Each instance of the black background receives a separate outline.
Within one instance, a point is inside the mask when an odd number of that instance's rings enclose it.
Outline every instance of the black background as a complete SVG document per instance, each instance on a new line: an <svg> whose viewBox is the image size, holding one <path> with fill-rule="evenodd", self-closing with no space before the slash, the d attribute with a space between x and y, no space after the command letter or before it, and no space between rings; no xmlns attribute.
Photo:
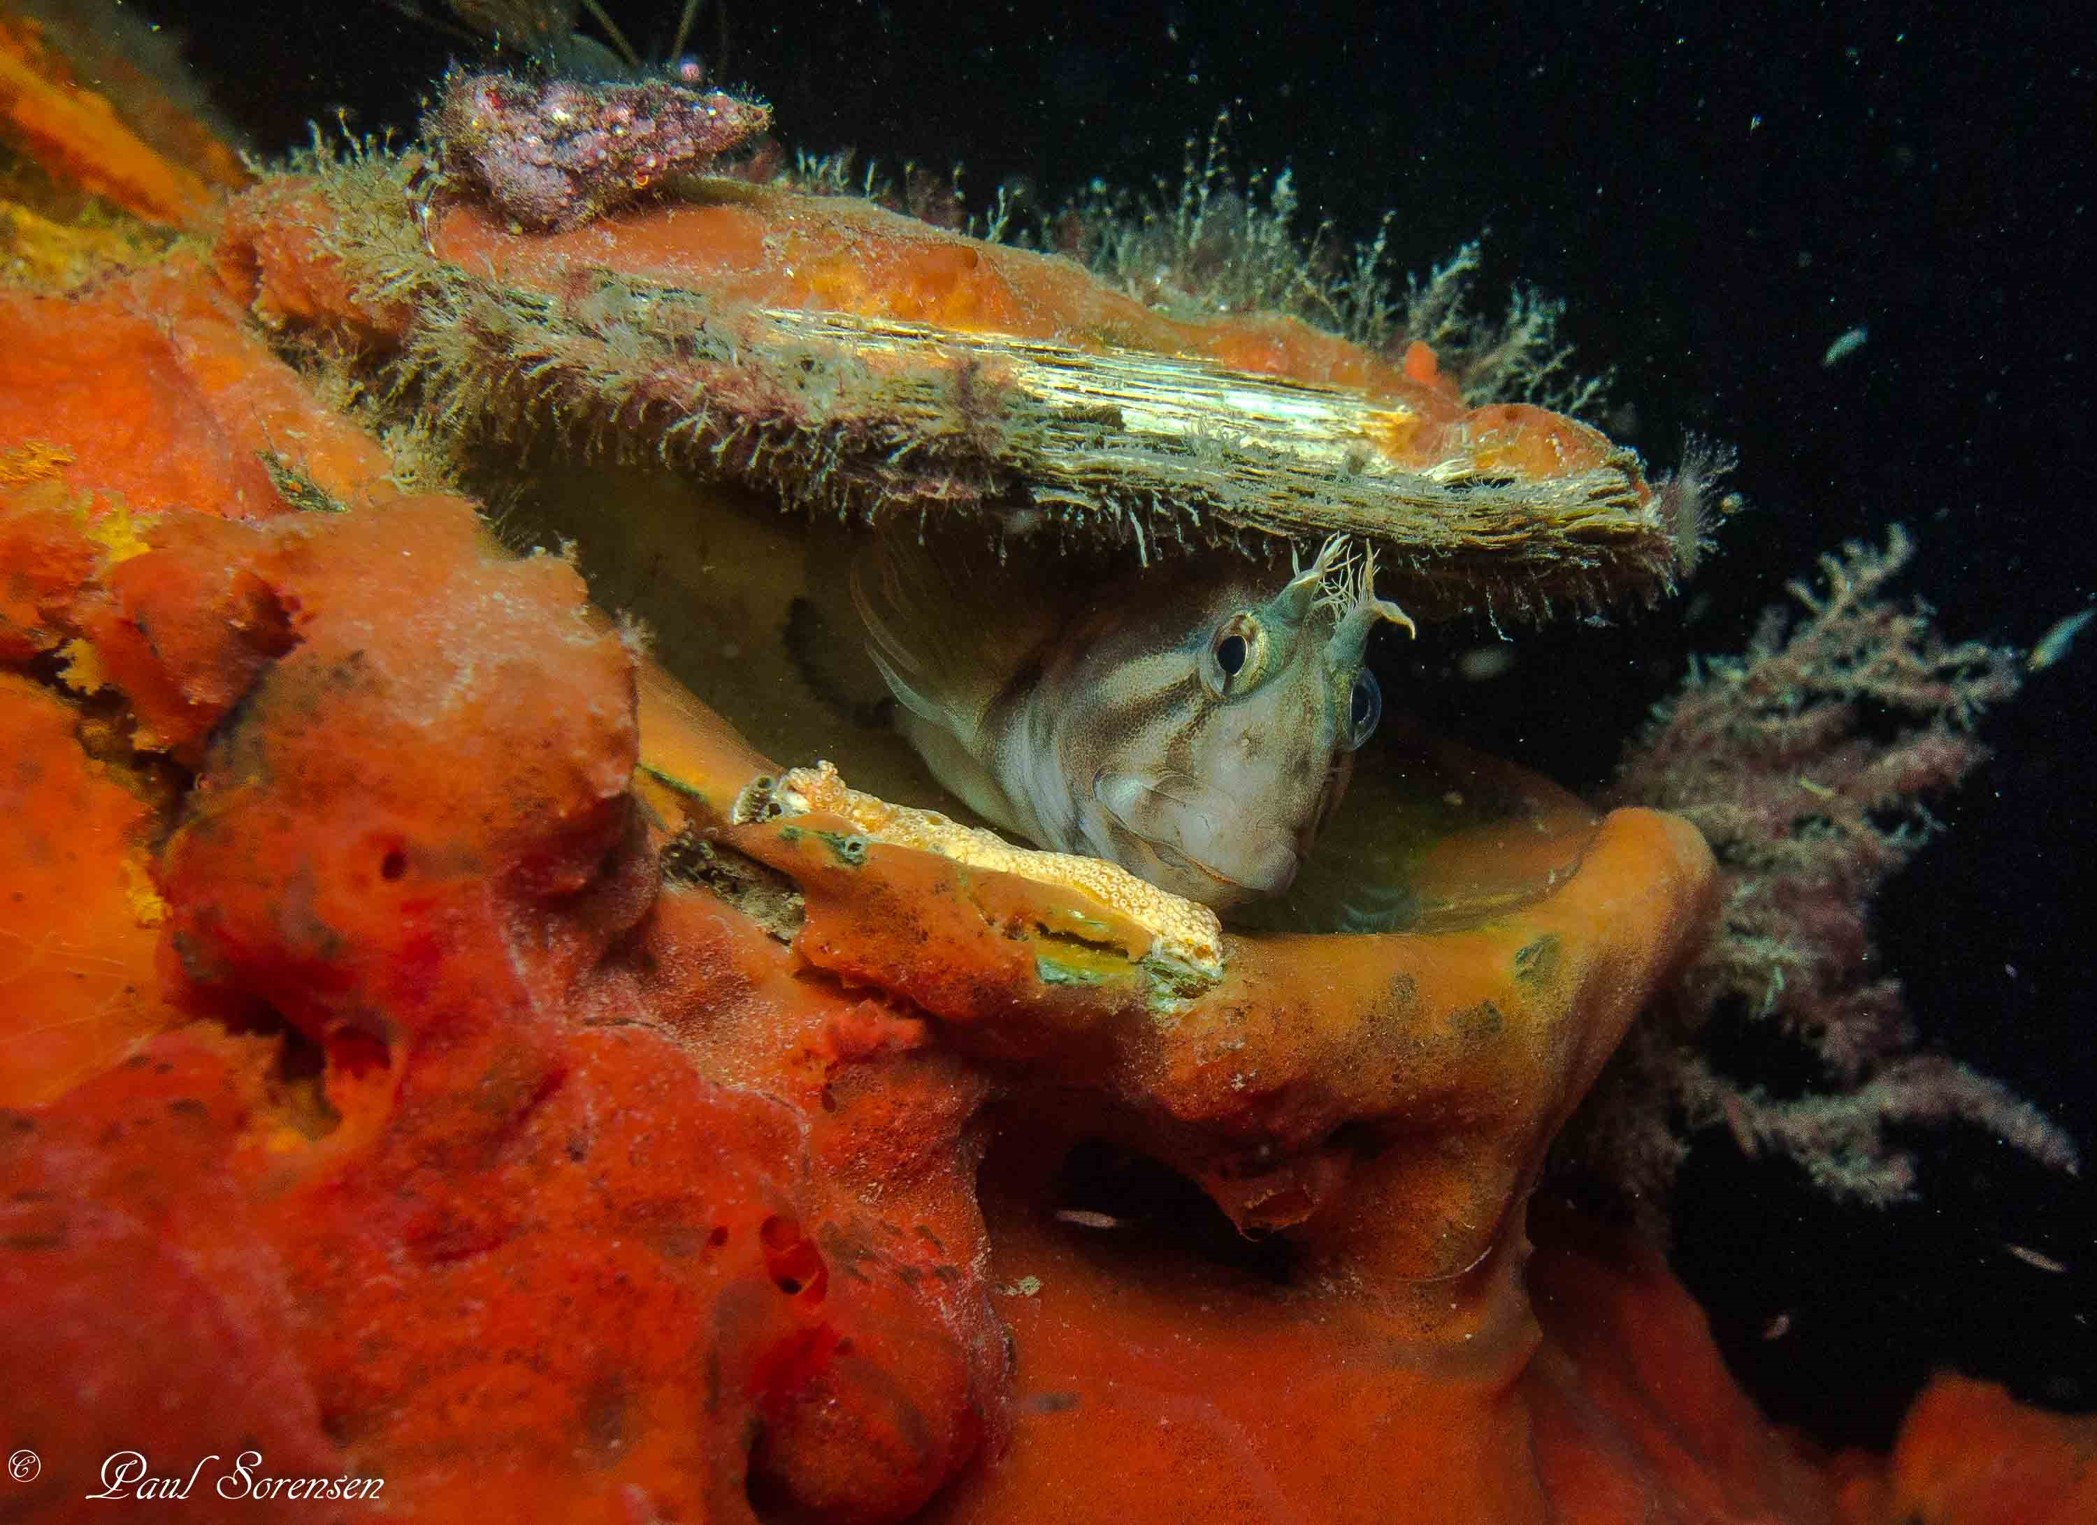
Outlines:
<svg viewBox="0 0 2097 1525"><path fill-rule="evenodd" d="M1620 741L1680 675L1685 652L1738 650L1760 610L1821 552L1903 521L1921 540L1911 586L1938 606L1949 632L2027 644L2097 593L2090 403L2097 329L2090 236L2097 66L2084 7L1669 7L1123 3L1113 6L727 1L725 57L711 0L696 39L710 66L772 100L787 143L965 170L978 211L1001 182L1025 181L1050 205L1095 178L1140 187L1177 174L1186 141L1227 108L1239 167L1292 167L1305 205L1352 239L1394 208L1393 251L1417 270L1483 233L1490 278L1518 277L1570 302L1569 332L1587 361L1617 371L1615 427L1654 460L1673 461L1688 430L1734 444L1747 502L1687 601L1612 628L1532 634L1508 679L1422 704L1579 788L1601 784ZM2049 1177L1978 1135L1922 1138L1924 1199L1883 1212L1818 1202L1789 1170L1705 1141L1681 1182L1675 1263L1706 1303L1729 1357L1772 1413L1832 1441L1880 1442L1928 1369L1956 1365L2062 1407L2097 1407L2097 1215L2088 1183ZM2090 920L2097 631L1983 727L1998 756L1938 812L1951 827L1886 894L1880 932L1925 1040L2011 1082L2097 1148ZM301 141L312 118L411 131L431 82L462 44L377 3L265 7L162 0L148 13L188 32L188 54L224 112L267 154ZM666 47L676 4L620 0L610 8L642 49ZM1827 344L1857 324L1871 337L1851 359L1824 369ZM2012 1244L2067 1264L2061 1275L2010 1254Z"/></svg>

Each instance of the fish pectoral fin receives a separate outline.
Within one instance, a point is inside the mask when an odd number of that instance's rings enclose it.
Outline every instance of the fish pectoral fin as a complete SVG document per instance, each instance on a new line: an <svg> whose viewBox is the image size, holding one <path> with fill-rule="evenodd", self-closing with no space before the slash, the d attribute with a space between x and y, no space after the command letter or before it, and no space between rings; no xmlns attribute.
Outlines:
<svg viewBox="0 0 2097 1525"><path fill-rule="evenodd" d="M911 705L909 713L898 718L899 728L941 785L985 821L1007 834L1030 837L1032 833L986 766L939 718L925 716ZM908 705L898 689L898 700Z"/></svg>
<svg viewBox="0 0 2097 1525"><path fill-rule="evenodd" d="M867 652L891 694L910 713L950 740L955 740L952 729L957 717L936 699L918 689L900 665L897 657L870 642Z"/></svg>
<svg viewBox="0 0 2097 1525"><path fill-rule="evenodd" d="M1001 562L989 548L929 531L922 535L895 528L874 537L854 559L850 577L853 603L865 627L867 650L898 701L915 714L961 738L970 747L977 743L991 705L1067 614L1020 561Z"/></svg>

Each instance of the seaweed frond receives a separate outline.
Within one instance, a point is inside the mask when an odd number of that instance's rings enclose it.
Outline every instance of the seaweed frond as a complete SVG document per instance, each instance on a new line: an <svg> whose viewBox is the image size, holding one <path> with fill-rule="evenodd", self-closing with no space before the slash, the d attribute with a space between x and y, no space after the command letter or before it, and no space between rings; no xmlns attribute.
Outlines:
<svg viewBox="0 0 2097 1525"><path fill-rule="evenodd" d="M1772 609L1745 654L1701 663L1625 759L1616 799L1682 814L1705 834L1720 865L1721 921L1708 949L1614 1059L1570 1146L1591 1174L1612 1180L1651 1211L1662 1201L1692 1134L1723 1127L1745 1153L1786 1155L1829 1192L1879 1204L1912 1192L1915 1162L1890 1130L1962 1119L2054 1169L2077 1170L2078 1149L2063 1131L2004 1086L1942 1055L1917 1052L1898 981L1881 974L1869 917L1878 891L1940 827L1928 802L1955 787L1987 754L1971 730L1980 713L2018 691L2020 653L1982 642L1946 641L1925 604L1898 602L1887 589L1913 556L1912 540L1896 526L1882 550L1853 544L1823 559L1818 583L1790 586L1803 618ZM1779 1096L1750 1076L1726 1075L1708 1059L1708 1031L1721 1020L1771 1032L1804 1054L1819 1077L1798 1095Z"/></svg>

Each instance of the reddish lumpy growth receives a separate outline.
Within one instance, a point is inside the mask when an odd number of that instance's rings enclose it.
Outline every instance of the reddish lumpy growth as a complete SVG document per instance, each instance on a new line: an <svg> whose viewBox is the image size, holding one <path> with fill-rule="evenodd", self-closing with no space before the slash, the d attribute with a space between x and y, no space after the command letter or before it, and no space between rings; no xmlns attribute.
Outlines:
<svg viewBox="0 0 2097 1525"><path fill-rule="evenodd" d="M761 132L770 124L770 107L716 90L703 91L666 80L596 85L557 80L535 83L500 74L458 74L448 80L438 109L425 125L449 183L480 192L505 216L530 229L574 228L642 195L667 176L695 171Z"/></svg>

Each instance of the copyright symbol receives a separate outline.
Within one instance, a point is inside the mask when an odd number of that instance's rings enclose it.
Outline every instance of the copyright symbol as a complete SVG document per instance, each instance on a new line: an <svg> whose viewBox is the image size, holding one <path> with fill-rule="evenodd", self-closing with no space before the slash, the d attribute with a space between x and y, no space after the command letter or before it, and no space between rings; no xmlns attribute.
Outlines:
<svg viewBox="0 0 2097 1525"><path fill-rule="evenodd" d="M14 1451L8 1458L8 1473L13 1482L24 1483L35 1480L41 1473L41 1460L34 1451L25 1448Z"/></svg>

